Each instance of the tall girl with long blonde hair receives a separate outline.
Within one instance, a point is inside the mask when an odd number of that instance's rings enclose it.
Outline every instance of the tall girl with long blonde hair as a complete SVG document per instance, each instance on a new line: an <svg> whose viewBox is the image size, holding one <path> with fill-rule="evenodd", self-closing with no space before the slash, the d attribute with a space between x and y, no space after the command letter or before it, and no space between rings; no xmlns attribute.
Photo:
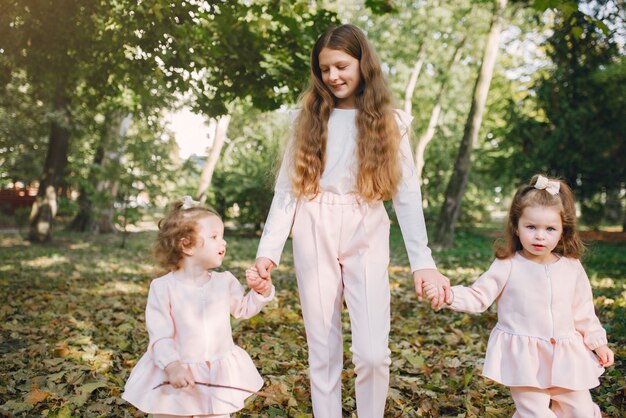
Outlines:
<svg viewBox="0 0 626 418"><path fill-rule="evenodd" d="M387 346L390 324L390 295L388 278L390 221L381 201L392 199L405 242L418 295L421 299L423 280L439 289L441 297L432 304L440 307L449 291L449 281L437 271L429 249L421 204L421 195L408 139L411 116L392 107L391 96L375 53L362 31L353 25L344 25L325 31L316 42L311 55L311 84L302 97L300 111L294 114L291 138L277 180L274 197L257 253L256 267L262 278L278 263L286 240L292 229L294 261L308 345L313 414L321 418L342 418L341 381L343 358L341 324L342 298L346 303L350 315L357 410L359 418L383 417L389 381L390 351Z"/></svg>

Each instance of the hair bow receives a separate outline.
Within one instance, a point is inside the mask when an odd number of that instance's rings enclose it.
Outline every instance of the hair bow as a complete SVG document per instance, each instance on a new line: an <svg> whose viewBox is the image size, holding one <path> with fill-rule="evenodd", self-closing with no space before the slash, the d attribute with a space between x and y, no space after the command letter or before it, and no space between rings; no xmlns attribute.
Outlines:
<svg viewBox="0 0 626 418"><path fill-rule="evenodd" d="M181 208L184 210L189 209L193 207L199 206L201 203L192 199L191 196L187 195L182 198L182 204Z"/></svg>
<svg viewBox="0 0 626 418"><path fill-rule="evenodd" d="M545 190L553 196L558 194L560 190L560 182L556 181L552 181L547 178L543 176L539 175L534 186L537 189L541 190Z"/></svg>

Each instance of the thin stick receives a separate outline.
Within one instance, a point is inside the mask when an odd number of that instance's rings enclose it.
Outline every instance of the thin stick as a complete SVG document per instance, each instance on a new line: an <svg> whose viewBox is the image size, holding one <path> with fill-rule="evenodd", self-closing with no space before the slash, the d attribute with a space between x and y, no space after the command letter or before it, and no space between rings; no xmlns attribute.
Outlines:
<svg viewBox="0 0 626 418"><path fill-rule="evenodd" d="M242 388L231 386L215 384L200 382L195 382L196 385L200 385L210 387L229 389L237 390L246 392L260 396L265 397L273 397L273 395L262 391L254 391ZM160 384L154 387L153 390L163 386L172 384L169 381L165 381Z"/></svg>

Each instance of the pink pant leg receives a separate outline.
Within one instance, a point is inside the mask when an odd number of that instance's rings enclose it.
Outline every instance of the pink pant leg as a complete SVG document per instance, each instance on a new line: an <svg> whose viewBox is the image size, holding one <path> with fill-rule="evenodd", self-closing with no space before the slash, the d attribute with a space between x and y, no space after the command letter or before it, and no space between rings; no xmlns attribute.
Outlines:
<svg viewBox="0 0 626 418"><path fill-rule="evenodd" d="M351 349L356 376L355 386L357 410L359 418L383 418L389 382L390 351L388 347L388 339L390 328L390 292L388 276L389 254L389 220L383 204L371 206L360 204L345 209L344 226L342 230L340 253L340 262L343 268L344 294L351 321L352 343Z"/></svg>
<svg viewBox="0 0 626 418"><path fill-rule="evenodd" d="M555 418L557 417L551 409L550 411L550 395L549 391L531 387L510 387L511 394L516 406L516 411L512 418Z"/></svg>
<svg viewBox="0 0 626 418"><path fill-rule="evenodd" d="M510 390L516 406L517 410L513 418L542 418L546 417L567 418L601 418L601 413L599 407L592 400L589 390L581 390L577 391L561 388L556 388L542 389L527 387L511 387Z"/></svg>
<svg viewBox="0 0 626 418"><path fill-rule="evenodd" d="M357 376L355 386L358 418L383 418L388 387L390 358L388 346L390 298L387 272L389 260L389 220L382 204L372 206L360 204L353 199L327 194L313 202L301 202L296 213L293 229L293 250L300 297L307 336L312 398L314 416L322 418L341 418L341 373L343 366L343 342L341 332L342 293L345 297L351 321L353 359Z"/></svg>
<svg viewBox="0 0 626 418"><path fill-rule="evenodd" d="M341 208L327 205L320 202L302 201L298 206L293 227L293 253L301 305L308 345L311 392L314 416L322 418L342 418L341 383L341 373L343 366L343 345L341 329L342 289L341 271L337 254L339 235L341 228Z"/></svg>
<svg viewBox="0 0 626 418"><path fill-rule="evenodd" d="M552 400L552 409L558 418L601 418L601 412L599 406L593 402L589 390L582 390L576 391L560 388L550 388Z"/></svg>

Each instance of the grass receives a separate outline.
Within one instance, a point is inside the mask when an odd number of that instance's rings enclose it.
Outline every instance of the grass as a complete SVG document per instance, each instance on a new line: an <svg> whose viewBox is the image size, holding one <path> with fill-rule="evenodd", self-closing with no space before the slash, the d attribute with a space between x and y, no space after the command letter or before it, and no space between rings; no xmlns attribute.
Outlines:
<svg viewBox="0 0 626 418"><path fill-rule="evenodd" d="M0 326L0 416L97 417L145 416L119 398L124 384L133 366L145 350L147 342L143 314L149 281L160 273L148 254L154 232L131 233L125 249L120 249L121 235L93 235L57 232L53 244L32 246L15 233L0 233L0 310L3 320ZM418 304L414 295L406 255L399 232L392 229L390 278L392 289L391 380L386 417L511 417L513 406L507 389L480 377L479 373L489 333L496 321L493 309L478 317L450 312L433 312L424 304ZM252 397L240 416L249 417L283 416L296 417L311 416L307 371L305 338L300 313L289 242L284 253L283 265L273 273L278 296L261 314L248 321L233 321L233 332L238 344L250 353L266 382L265 390L275 394L273 398ZM626 374L624 358L626 354L626 242L590 242L588 256L583 260L593 287L597 313L608 332L618 362L603 375L601 386L591 392L608 418L626 416ZM434 253L440 269L455 283L471 283L492 261L492 231L475 228L458 231L455 248ZM224 268L241 278L246 267L253 262L258 239L232 235ZM345 335L344 408L346 416L354 415L354 375L348 351L350 341L348 316L344 315Z"/></svg>

